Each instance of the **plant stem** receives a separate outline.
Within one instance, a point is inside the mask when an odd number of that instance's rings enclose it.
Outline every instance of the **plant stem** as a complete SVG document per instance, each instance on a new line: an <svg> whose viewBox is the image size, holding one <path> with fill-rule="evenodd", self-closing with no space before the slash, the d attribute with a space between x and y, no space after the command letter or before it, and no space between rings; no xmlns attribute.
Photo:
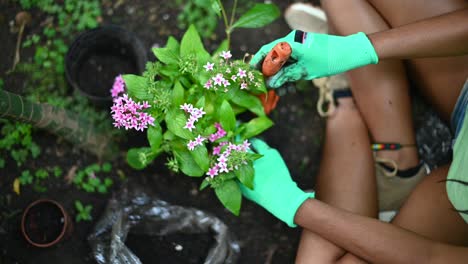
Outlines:
<svg viewBox="0 0 468 264"><path fill-rule="evenodd" d="M219 5L220 6L223 17L224 22L225 26L225 30L227 38L227 44L229 50L230 44L230 39L231 39L230 35L231 27L230 29L230 24L228 24L228 20L226 12L224 6L221 1L222 0L217 0Z"/></svg>
<svg viewBox="0 0 468 264"><path fill-rule="evenodd" d="M0 89L0 118L6 118L22 122L29 123L39 128L44 129L65 139L81 148L94 154L100 158L115 158L116 147L109 136L95 129L93 125L87 120L76 114L61 108L56 107L46 104L32 102L25 100L20 96Z"/></svg>
<svg viewBox="0 0 468 264"><path fill-rule="evenodd" d="M231 15L230 23L229 27L231 27L233 25L235 17L236 10L237 6L237 2L239 1L235 0L234 1L234 2Z"/></svg>

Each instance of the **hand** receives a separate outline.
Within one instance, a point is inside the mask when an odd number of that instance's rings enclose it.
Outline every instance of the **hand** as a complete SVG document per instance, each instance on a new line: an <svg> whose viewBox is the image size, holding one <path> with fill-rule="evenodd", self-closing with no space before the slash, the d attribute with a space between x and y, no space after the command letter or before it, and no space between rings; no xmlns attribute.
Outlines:
<svg viewBox="0 0 468 264"><path fill-rule="evenodd" d="M337 36L325 34L312 33L308 33L294 30L285 37L276 40L263 46L254 56L250 62L252 67L259 68L261 63L270 50L278 43L285 41L289 43L292 49L291 57L293 62L283 68L269 79L267 85L273 88L278 88L286 82L291 82L303 79L308 80L338 74L356 68L370 64L377 64L379 59L372 44L365 34L361 32L347 36Z"/></svg>
<svg viewBox="0 0 468 264"><path fill-rule="evenodd" d="M258 153L264 156L254 162L255 175L254 180L254 189L252 190L240 184L241 191L245 197L255 202L263 207L275 216L287 224L291 227L296 227L294 220L296 212L302 203L308 198L313 198L315 193L306 193L297 187L297 184L292 180L288 169L281 156L277 150L269 147L264 141L257 139L250 139L252 146Z"/></svg>

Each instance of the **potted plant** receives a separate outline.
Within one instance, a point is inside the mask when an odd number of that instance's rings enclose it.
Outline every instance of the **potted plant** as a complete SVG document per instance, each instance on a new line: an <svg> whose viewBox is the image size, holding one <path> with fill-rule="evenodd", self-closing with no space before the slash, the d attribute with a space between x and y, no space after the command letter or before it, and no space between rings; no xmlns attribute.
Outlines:
<svg viewBox="0 0 468 264"><path fill-rule="evenodd" d="M73 227L70 217L63 207L56 201L48 199L41 199L33 202L24 210L21 222L21 230L23 235L28 242L34 246L42 248L50 247L55 245L61 241L72 232Z"/></svg>
<svg viewBox="0 0 468 264"><path fill-rule="evenodd" d="M170 170L194 177L205 177L199 189L212 187L222 204L235 215L239 214L242 196L237 181L252 189L254 176L253 161L261 157L251 151L248 139L258 135L273 125L272 121L267 117L259 95L267 93L262 73L249 67L243 60L235 60L228 49L231 32L237 27L261 27L273 21L279 14L277 7L270 4L258 4L236 21L232 19L228 25L227 15L220 1L216 1L226 24L227 39L211 54L205 49L198 33L194 26L190 26L180 41L170 36L165 47L151 49L158 61L147 63L145 72L141 75L128 74L117 77L111 91L114 98L111 111L115 127L142 131L146 130L149 147L129 149L126 160L134 169L142 169L163 153L168 157L166 165ZM241 114L251 112L248 118L241 118Z"/></svg>

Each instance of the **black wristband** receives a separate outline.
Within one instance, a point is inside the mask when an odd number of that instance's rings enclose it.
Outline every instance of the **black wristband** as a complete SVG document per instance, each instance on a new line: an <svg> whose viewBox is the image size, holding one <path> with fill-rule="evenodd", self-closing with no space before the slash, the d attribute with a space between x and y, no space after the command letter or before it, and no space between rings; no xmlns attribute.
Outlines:
<svg viewBox="0 0 468 264"><path fill-rule="evenodd" d="M306 33L300 30L296 30L295 34L294 39L295 42L302 43L304 38L304 34L306 34Z"/></svg>

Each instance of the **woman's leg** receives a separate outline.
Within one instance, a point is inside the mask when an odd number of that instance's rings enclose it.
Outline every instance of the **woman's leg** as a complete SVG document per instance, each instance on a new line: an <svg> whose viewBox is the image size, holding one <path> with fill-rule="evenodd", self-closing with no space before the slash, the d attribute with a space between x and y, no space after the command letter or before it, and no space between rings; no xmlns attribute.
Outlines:
<svg viewBox="0 0 468 264"><path fill-rule="evenodd" d="M448 171L448 165L435 170L420 183L412 193L391 223L426 237L430 239L451 244L463 246L468 246L468 225L454 209L448 198L446 191L446 179Z"/></svg>
<svg viewBox="0 0 468 264"><path fill-rule="evenodd" d="M326 135L320 169L317 179L316 188L317 198L331 205L348 210L352 212L371 217L377 217L377 206L376 187L372 153L369 147L370 142L367 129L351 97L338 99L338 106L332 116L328 118L326 128ZM334 263L344 256L345 251L311 232L304 230L301 239L295 263ZM357 258L353 259L360 262Z"/></svg>
<svg viewBox="0 0 468 264"><path fill-rule="evenodd" d="M415 140L409 92L409 83L403 63L396 60L380 61L378 65L372 65L351 71L347 74L355 100L369 129L373 142L392 142L404 144L414 144ZM366 0L343 1L339 0L322 0L322 5L327 14L330 29L337 35L348 35L359 31L370 33L386 30L391 28L378 11ZM399 169L406 169L418 165L419 160L416 148L410 147L395 151L378 151L377 156L393 160L397 163Z"/></svg>

